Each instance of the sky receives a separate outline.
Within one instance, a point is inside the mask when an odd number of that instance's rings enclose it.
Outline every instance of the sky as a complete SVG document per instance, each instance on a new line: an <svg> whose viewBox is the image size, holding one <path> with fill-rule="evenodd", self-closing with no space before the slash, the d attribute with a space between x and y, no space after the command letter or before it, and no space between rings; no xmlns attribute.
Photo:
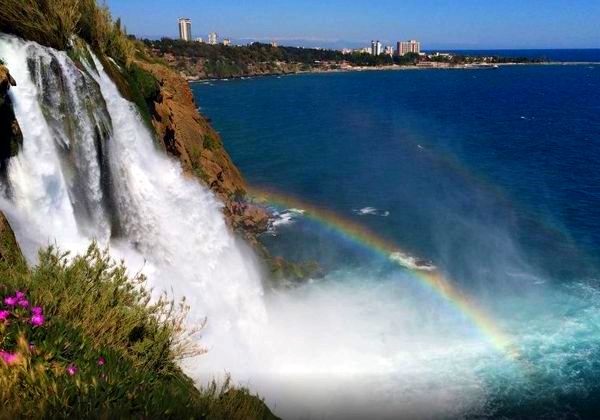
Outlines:
<svg viewBox="0 0 600 420"><path fill-rule="evenodd" d="M191 17L193 36L206 38L206 33L214 31L222 38L226 37L236 40L277 40L280 44L293 45L303 39L314 46L334 47L366 45L374 38L390 44L398 40L419 39L424 49L459 48L600 48L600 0L351 0L110 0L106 0L114 17L120 17L129 32L139 37L157 38L162 36L177 37L177 18Z"/></svg>

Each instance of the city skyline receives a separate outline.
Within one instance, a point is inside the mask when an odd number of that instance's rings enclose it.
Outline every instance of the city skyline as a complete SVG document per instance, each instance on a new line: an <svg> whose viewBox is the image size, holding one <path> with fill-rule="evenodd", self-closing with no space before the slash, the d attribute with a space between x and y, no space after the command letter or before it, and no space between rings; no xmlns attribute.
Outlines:
<svg viewBox="0 0 600 420"><path fill-rule="evenodd" d="M405 39L418 39L433 48L600 48L600 27L596 23L600 17L600 2L588 0L576 0L568 3L558 0L523 2L512 0L501 0L492 4L482 4L476 0L444 1L427 0L421 1L407 0L401 4L388 0L380 1L376 13L369 13L370 6L362 0L348 4L338 0L325 1L316 4L308 0L293 2L286 0L277 3L261 0L251 3L234 1L200 4L187 0L172 1L166 9L164 3L156 0L131 0L127 2L107 0L115 17L120 17L130 32L141 37L178 37L173 21L182 16L190 17L194 23L194 37L214 32L226 34L234 40L271 40L290 45L301 44L333 48L356 47L378 38L384 43L395 43L398 37ZM146 20L138 19L140 7L145 10Z"/></svg>

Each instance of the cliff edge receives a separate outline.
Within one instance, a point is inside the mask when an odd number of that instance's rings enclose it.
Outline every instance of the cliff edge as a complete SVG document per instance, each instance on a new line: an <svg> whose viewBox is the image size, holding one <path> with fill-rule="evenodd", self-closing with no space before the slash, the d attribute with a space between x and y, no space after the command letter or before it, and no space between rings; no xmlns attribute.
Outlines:
<svg viewBox="0 0 600 420"><path fill-rule="evenodd" d="M161 64L137 60L136 64L155 78L159 86L158 93L151 103L151 122L162 145L168 153L180 160L185 172L198 178L217 194L224 204L224 214L231 228L240 232L252 242L256 244L256 236L267 229L268 221L268 213L262 208L247 203L244 199L246 192L246 184L241 174L224 148L219 135L210 125L205 117L199 113L192 93L187 81L169 68Z"/></svg>

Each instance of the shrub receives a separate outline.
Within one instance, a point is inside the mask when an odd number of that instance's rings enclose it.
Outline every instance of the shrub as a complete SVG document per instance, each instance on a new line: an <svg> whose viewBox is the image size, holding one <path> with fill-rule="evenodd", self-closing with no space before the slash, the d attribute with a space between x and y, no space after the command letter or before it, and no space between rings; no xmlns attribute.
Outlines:
<svg viewBox="0 0 600 420"><path fill-rule="evenodd" d="M0 282L0 369L0 418L31 417L65 417L220 418L268 418L273 416L263 403L245 390L234 389L228 381L220 387L215 384L199 391L190 379L183 374L177 365L179 358L200 354L203 350L191 344L189 333L185 333L182 324L186 304L176 305L163 298L151 303L149 291L145 289L143 276L128 277L124 266L111 261L107 252L92 244L84 255L74 257L51 248L39 253L39 265L32 270L1 265Z"/></svg>
<svg viewBox="0 0 600 420"><path fill-rule="evenodd" d="M209 131L209 132L204 135L203 140L203 146L204 148L212 151L217 149L221 146L220 145L219 141L215 135L215 134Z"/></svg>
<svg viewBox="0 0 600 420"><path fill-rule="evenodd" d="M109 56L125 66L130 65L135 53L135 46L127 36L119 21L113 22L110 12L106 6L98 6L95 0L4 0L0 10L0 31L12 33L27 39L35 41L41 44L64 50L68 48L73 35L78 35L100 52Z"/></svg>

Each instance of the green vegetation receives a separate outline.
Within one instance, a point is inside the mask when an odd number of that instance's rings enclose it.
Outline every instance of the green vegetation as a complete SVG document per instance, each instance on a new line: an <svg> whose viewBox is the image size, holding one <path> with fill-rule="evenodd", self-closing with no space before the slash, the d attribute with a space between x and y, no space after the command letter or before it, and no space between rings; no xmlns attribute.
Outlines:
<svg viewBox="0 0 600 420"><path fill-rule="evenodd" d="M220 146L220 141L216 138L215 134L210 131L204 135L203 140L203 146L205 149L212 150L216 150L221 147Z"/></svg>
<svg viewBox="0 0 600 420"><path fill-rule="evenodd" d="M154 78L134 63L134 59L144 59L143 46L128 36L119 19L113 21L107 6L99 6L95 0L3 0L3 4L0 8L0 31L14 34L41 44L67 51L70 57L76 62L86 58L91 64L86 46L80 43L79 39L83 40L94 50L109 75L117 85L122 95L136 104L145 120L149 124L154 105L154 100L158 95L158 84ZM113 58L114 62L110 61L107 57Z"/></svg>
<svg viewBox="0 0 600 420"><path fill-rule="evenodd" d="M185 69L187 73L194 73L196 69L196 63L200 62L202 69L206 77L213 78L238 77L246 75L308 71L328 65L332 68L339 67L339 63L346 62L352 65L370 65L374 66L394 64L392 58L388 56L381 56L377 57L367 54L360 54L344 55L340 51L309 48L283 47L274 47L269 44L256 43L246 46L226 46L167 39L156 41L144 40L145 45L150 48L154 55L164 58L168 55L176 56L175 66L181 70Z"/></svg>
<svg viewBox="0 0 600 420"><path fill-rule="evenodd" d="M221 78L238 77L251 75L292 73L300 71L331 70L342 68L342 65L349 67L375 67L395 65L410 66L431 63L446 63L450 65L460 65L478 63L534 63L547 61L543 58L531 59L524 57L482 57L458 55L445 55L431 56L408 53L402 56L381 55L377 56L362 52L344 54L340 51L323 49L290 47L285 46L275 47L269 44L255 43L245 46L234 46L214 45L163 38L159 41L145 40L143 41L155 56L169 62L179 70L190 76L201 78Z"/></svg>
<svg viewBox="0 0 600 420"><path fill-rule="evenodd" d="M129 99L136 103L142 115L148 124L150 124L151 115L154 109L154 102L158 98L160 91L159 84L153 76L134 63L127 68L122 70L122 73L126 80L131 92Z"/></svg>
<svg viewBox="0 0 600 420"><path fill-rule="evenodd" d="M98 52L111 57L121 64L128 66L134 57L135 49L134 43L127 37L125 29L121 27L120 21L113 22L108 7L97 5L96 0L3 0L0 10L0 31L9 33L13 33L26 39L35 41L41 44L63 50L67 49L71 44L72 36L77 35L87 42Z"/></svg>
<svg viewBox="0 0 600 420"><path fill-rule="evenodd" d="M40 253L38 266L32 269L4 257L0 258L0 296L3 300L0 310L0 388L1 418L37 417L60 418L74 417L109 418L135 417L140 418L274 418L264 404L245 390L234 389L229 383L200 390L180 370L176 362L182 358L200 354L203 350L191 344L190 335L184 331L182 324L186 309L184 304L176 305L163 298L154 303L150 303L150 294L143 286L144 276L128 277L124 266L111 261L107 253L93 244L84 255L73 257L51 248Z"/></svg>
<svg viewBox="0 0 600 420"><path fill-rule="evenodd" d="M275 47L269 44L255 43L245 46L226 46L166 39L158 41L143 40L145 44L156 55L163 58L170 55L175 57L175 66L190 73L194 73L197 61L201 63L206 77L211 78L237 77L256 73L260 74L279 73L325 69L332 70L339 69L342 63L351 66L365 66L372 67L394 65L415 65L419 60L419 54L408 54L402 57L385 55L376 56L365 53L344 54L340 51L323 49L290 47L285 46Z"/></svg>

